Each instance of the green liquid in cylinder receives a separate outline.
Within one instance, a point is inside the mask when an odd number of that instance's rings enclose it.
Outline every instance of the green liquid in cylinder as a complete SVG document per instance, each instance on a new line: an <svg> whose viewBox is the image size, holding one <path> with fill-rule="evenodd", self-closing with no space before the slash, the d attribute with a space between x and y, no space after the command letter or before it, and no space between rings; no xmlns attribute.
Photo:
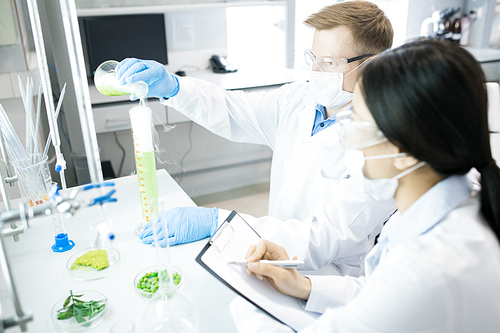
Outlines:
<svg viewBox="0 0 500 333"><path fill-rule="evenodd" d="M142 153L135 150L136 167L139 184L139 190L141 202L142 216L145 223L151 221L151 215L153 210L150 206L150 199L158 197L158 187L156 167L155 156L154 150Z"/></svg>

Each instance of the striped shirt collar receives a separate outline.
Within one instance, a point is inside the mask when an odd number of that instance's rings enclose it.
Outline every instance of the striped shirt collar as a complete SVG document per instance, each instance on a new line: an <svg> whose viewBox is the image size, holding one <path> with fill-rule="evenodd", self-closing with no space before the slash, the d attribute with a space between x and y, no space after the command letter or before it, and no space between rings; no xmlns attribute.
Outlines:
<svg viewBox="0 0 500 333"><path fill-rule="evenodd" d="M326 108L322 105L320 104L316 104L316 108L315 106L316 111L320 113L322 117L321 121L326 119Z"/></svg>
<svg viewBox="0 0 500 333"><path fill-rule="evenodd" d="M379 239L385 241L393 245L406 244L418 236L427 232L431 229L451 211L460 205L470 196L471 190L470 184L466 175L454 175L446 178L435 185L410 206L399 218L389 222L384 226Z"/></svg>

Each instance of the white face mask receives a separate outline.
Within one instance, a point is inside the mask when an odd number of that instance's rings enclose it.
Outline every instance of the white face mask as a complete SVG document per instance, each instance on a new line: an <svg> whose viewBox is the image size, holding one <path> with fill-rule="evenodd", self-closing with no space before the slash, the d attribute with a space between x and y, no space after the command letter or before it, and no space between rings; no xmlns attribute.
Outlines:
<svg viewBox="0 0 500 333"><path fill-rule="evenodd" d="M353 98L353 93L342 90L343 78L343 73L322 72L316 71L311 71L309 85L309 89L314 98L315 102L328 108L338 109L350 102Z"/></svg>
<svg viewBox="0 0 500 333"><path fill-rule="evenodd" d="M389 200L393 198L399 184L397 179L399 179L424 165L423 161L397 175L393 178L369 179L363 176L363 167L365 163L365 160L389 158L393 158L408 155L405 153L391 154L375 156L365 157L362 151L353 149L346 149L345 154L347 169L354 181L358 182L363 193L370 195L374 200L379 201Z"/></svg>

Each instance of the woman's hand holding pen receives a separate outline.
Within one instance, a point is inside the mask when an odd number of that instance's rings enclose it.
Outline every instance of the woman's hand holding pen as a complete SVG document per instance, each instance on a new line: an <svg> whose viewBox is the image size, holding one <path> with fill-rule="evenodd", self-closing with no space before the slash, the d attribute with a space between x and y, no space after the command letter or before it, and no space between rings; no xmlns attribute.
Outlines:
<svg viewBox="0 0 500 333"><path fill-rule="evenodd" d="M259 279L266 277L275 288L283 294L293 296L307 301L311 290L311 285L310 281L307 277L303 277L296 269L287 269L268 264L260 263L256 261L263 259L272 260L290 260L284 248L262 238L257 245L251 245L248 251L245 259L249 261L247 268L249 273L254 273ZM298 258L294 257L294 260Z"/></svg>

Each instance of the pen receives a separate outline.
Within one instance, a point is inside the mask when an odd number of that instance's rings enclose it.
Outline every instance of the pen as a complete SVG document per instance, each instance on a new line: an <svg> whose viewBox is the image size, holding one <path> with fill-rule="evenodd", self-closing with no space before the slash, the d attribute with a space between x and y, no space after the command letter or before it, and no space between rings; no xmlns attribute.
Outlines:
<svg viewBox="0 0 500 333"><path fill-rule="evenodd" d="M301 260L259 260L260 263L269 264L280 267L287 268L297 268L305 263ZM248 262L249 261L243 260L239 261L232 261L227 263L230 264L242 266L247 266Z"/></svg>

